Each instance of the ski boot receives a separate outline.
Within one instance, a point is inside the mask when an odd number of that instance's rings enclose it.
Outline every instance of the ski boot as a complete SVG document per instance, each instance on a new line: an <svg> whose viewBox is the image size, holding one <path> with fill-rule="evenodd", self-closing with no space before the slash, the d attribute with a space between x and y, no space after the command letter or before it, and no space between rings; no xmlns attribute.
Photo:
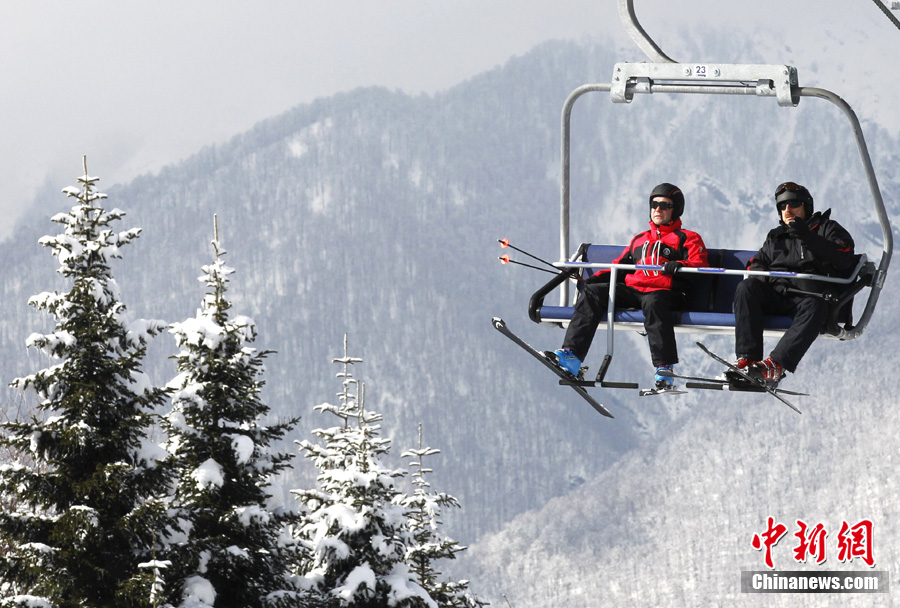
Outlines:
<svg viewBox="0 0 900 608"><path fill-rule="evenodd" d="M556 358L556 364L561 368L576 378L579 378L581 373L582 362L573 352L570 348L562 348L553 352L553 354Z"/></svg>
<svg viewBox="0 0 900 608"><path fill-rule="evenodd" d="M671 390L675 388L674 379L669 375L661 375L660 372L663 371L670 373L674 373L673 365L661 365L656 368L656 373L654 379L654 385L657 390Z"/></svg>
<svg viewBox="0 0 900 608"><path fill-rule="evenodd" d="M752 359L749 356L739 355L733 365L737 368L749 374L749 369L761 362ZM729 370L725 372L725 377L732 386L740 387L741 386L750 386L751 383L744 377L733 371Z"/></svg>
<svg viewBox="0 0 900 608"><path fill-rule="evenodd" d="M763 361L753 363L747 367L748 374L755 379L765 382L766 386L774 390L786 375L783 366L776 361L771 356Z"/></svg>

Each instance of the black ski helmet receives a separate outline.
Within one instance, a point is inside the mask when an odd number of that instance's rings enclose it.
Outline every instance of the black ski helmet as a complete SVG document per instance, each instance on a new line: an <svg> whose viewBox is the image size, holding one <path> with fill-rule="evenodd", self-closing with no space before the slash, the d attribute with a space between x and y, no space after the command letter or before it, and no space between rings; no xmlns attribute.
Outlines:
<svg viewBox="0 0 900 608"><path fill-rule="evenodd" d="M662 196L671 199L674 205L672 221L679 219L684 210L684 196L680 188L670 183L661 183L654 188L651 193L648 201L652 204L653 198Z"/></svg>
<svg viewBox="0 0 900 608"><path fill-rule="evenodd" d="M786 182L779 185L776 189L775 194L776 208L780 221L782 216L781 211L777 208L780 203L794 200L798 200L802 201L805 210L806 218L811 217L814 212L814 202L813 198L809 192L804 186L791 182Z"/></svg>

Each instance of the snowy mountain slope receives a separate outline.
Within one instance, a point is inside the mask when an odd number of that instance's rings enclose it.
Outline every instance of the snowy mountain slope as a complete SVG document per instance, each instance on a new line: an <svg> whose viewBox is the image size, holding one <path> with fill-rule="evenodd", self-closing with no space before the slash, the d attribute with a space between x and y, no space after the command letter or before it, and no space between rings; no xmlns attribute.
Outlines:
<svg viewBox="0 0 900 608"><path fill-rule="evenodd" d="M889 278L876 315L863 337L853 342L818 341L788 386L810 390L813 396L796 400L805 414L797 416L772 399L711 392L686 398L687 412L657 436L621 458L616 466L539 510L518 517L501 531L477 542L455 567L460 572L476 573L471 585L502 606L505 594L516 608L615 605L644 606L796 605L805 606L896 606L892 595L741 595L740 571L765 569L762 554L751 547L752 535L764 532L768 515L786 524L792 536L798 519L828 527L828 558L824 565L796 563L791 552L798 540L789 535L774 549L778 570L869 570L861 561L838 562L837 537L841 521L872 520L875 531L875 570L887 570L892 587L897 584L900 493L892 472L898 449L898 418L890 367L896 343L899 286ZM840 116L816 107L818 100L803 99L797 120L755 113L755 107L732 117L702 102L685 118L687 125L673 134L711 134L696 151L689 137L674 153L690 150L688 166L696 167L679 181L689 195L687 216L711 246L753 246L774 221L769 189L759 186L794 178L813 187L818 208L834 207L835 217L853 231L860 250L879 260L881 237L872 216L853 147ZM861 115L890 216L897 224L899 191L895 139ZM621 208L619 194L605 198L599 190L600 210L586 220L596 226ZM865 102L877 101L872 78L852 78ZM664 167L674 167L649 132L640 137ZM689 352L686 364L692 370L715 371L705 356ZM635 159L626 178L648 181L652 171ZM730 353L730 337L706 337L705 342L724 355ZM691 213L692 196L712 205L714 213ZM853 72L851 63L840 66L828 64L823 71ZM651 120L651 131L673 127L661 120ZM726 128L738 135L727 142L718 130ZM841 83L817 82L841 93ZM600 160L593 167L595 176L604 169Z"/></svg>
<svg viewBox="0 0 900 608"><path fill-rule="evenodd" d="M529 294L546 279L543 274L499 265L496 238L504 236L548 259L557 255L559 112L567 93L584 82L608 81L612 64L622 58L600 44L552 43L434 97L412 97L379 89L361 89L305 105L162 172L107 191L110 203L129 212L125 222L145 229L115 275L132 315L179 321L193 314L202 289L195 279L209 256L213 212L218 214L222 241L237 272L231 285L235 310L258 321L260 347L279 351L268 360L266 398L276 412L303 415L299 438L322 423L311 406L334 397L331 357L338 356L344 331L350 332L351 353L366 360L359 372L398 449L414 445L417 422L423 422L428 444L441 448L433 483L460 499L464 509L448 518L453 536L467 543L601 475L608 475L709 410L709 393L670 399L639 399L632 391L601 394L617 420L602 420L569 391L563 390L488 325L497 314L535 345L551 349L562 339L559 330L531 325L524 314ZM798 116L755 99L729 100L715 107L695 98L682 105L661 96L614 108L598 98L578 107L573 155L573 241L622 242L646 222L646 191L660 181L676 181L687 191L686 226L700 231L710 246L754 247L774 220L771 187L787 178L809 182L822 207L850 202L836 214L869 251L876 238L860 186L851 143L827 113L801 107ZM45 321L26 309L27 297L56 285L51 259L34 243L52 228L44 217L1 246L7 265L0 279L0 368L9 379L39 366L34 355L23 352L22 340ZM611 376L643 382L649 380L649 359L640 335L620 335ZM162 340L155 343L152 376L160 384L171 378L173 345ZM874 331L841 349L886 358L888 350ZM682 339L682 366L700 373L713 372L710 362ZM867 132L874 150L896 150L896 139L874 127ZM897 216L898 177L882 170L883 187ZM63 196L49 192L39 203L58 211L66 205ZM829 378L815 393L840 395L841 378ZM897 166L895 152L878 154L876 166ZM603 529L616 521L613 511L593 524ZM795 382L802 386L812 372L802 369ZM739 397L734 401L758 408L758 400ZM602 336L589 364L599 362ZM729 343L723 339L714 344L725 353ZM116 180L93 167L106 183Z"/></svg>
<svg viewBox="0 0 900 608"><path fill-rule="evenodd" d="M891 587L896 585L900 554L898 550L898 487L893 470L897 452L896 431L900 423L895 400L866 383L860 383L841 392L810 399L802 417L779 412L774 401L726 396L708 398L701 415L691 416L669 434L567 496L551 500L542 510L518 517L499 534L491 535L471 548L457 568L473 574L472 586L494 603L507 593L515 607L626 605L633 606L706 606L739 605L801 606L896 605L892 596L800 595L757 596L740 594L741 570L765 570L762 554L751 547L752 535L765 531L768 515L789 527L788 535L772 551L777 570L871 570L858 559L848 563L838 562L837 537L842 520L852 524L870 518L875 527L875 570L889 570ZM829 531L825 565L795 563L792 553L797 518L811 525L822 522ZM840 371L840 362L831 357L824 369L827 374Z"/></svg>
<svg viewBox="0 0 900 608"><path fill-rule="evenodd" d="M511 275L496 260L498 235L530 235L539 208L553 219L557 188L550 168L556 164L556 124L561 92L575 87L591 69L591 60L581 47L557 44L433 98L413 98L379 89L362 89L311 104L265 123L225 145L203 151L190 160L124 187L106 189L111 203L128 211L127 222L143 227L143 235L117 268L117 278L132 314L176 321L193 314L202 287L195 280L209 255L213 213L218 213L221 239L237 272L233 285L235 309L257 320L261 347L279 351L269 359L266 394L275 411L303 415L300 437L321 423L311 409L334 392L331 363L347 331L354 354L365 357L364 378L399 447L413 445L418 421L446 460L444 482L467 508L457 519L457 538L474 538L481 530L494 529L523 508L535 507L604 467L635 441L632 424L616 428L597 423L595 414L519 364L488 323L497 312L527 324L523 312L536 278L530 274ZM27 297L58 284L51 261L35 242L53 226L45 219L24 228L3 250L11 264L3 275L2 369L11 378L37 366L32 354L23 355L22 340L44 320L27 310ZM160 384L172 376L172 345L161 339L154 346L158 361L150 373ZM578 467L562 466L579 453L590 457ZM522 95L522 86L542 81L535 94ZM542 237L521 239L543 253Z"/></svg>
<svg viewBox="0 0 900 608"><path fill-rule="evenodd" d="M817 362L791 380L792 386L809 388L814 396L800 400L803 416L797 416L772 399L712 393L678 424L669 427L656 446L648 444L621 459L617 466L537 511L519 516L501 531L477 542L455 567L474 574L471 587L482 590L485 598L499 603L505 593L517 608L613 605L646 606L709 606L732 605L809 606L896 606L896 595L751 595L739 593L741 570L766 570L762 554L750 545L754 534L765 532L767 516L788 526L788 534L772 551L777 570L839 571L844 570L887 570L891 587L896 587L900 556L897 540L900 536L900 490L893 472L900 447L896 439L900 423L893 383L876 345L894 342L883 338L863 344L816 343L809 356ZM840 563L837 538L843 520L852 525L865 519L873 521L875 566L870 569L858 559ZM824 524L828 530L826 563L797 563L793 557L798 518L809 525ZM896 335L897 289L892 287L871 330L877 336ZM814 385L816 376L827 380Z"/></svg>

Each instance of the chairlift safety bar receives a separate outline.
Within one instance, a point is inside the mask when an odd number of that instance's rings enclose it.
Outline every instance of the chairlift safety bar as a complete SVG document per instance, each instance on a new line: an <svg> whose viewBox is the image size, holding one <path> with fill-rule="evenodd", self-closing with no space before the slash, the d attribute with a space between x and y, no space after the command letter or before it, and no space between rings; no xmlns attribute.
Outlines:
<svg viewBox="0 0 900 608"><path fill-rule="evenodd" d="M559 268L610 268L610 292L607 305L607 320L606 324L607 336L607 352L604 362L603 369L600 373L601 377L605 375L605 369L613 357L615 348L614 329L616 323L615 318L615 295L617 287L617 274L619 270L644 270L657 271L662 270L665 266L659 265L565 262L552 264ZM810 279L839 284L848 284L853 282L868 262L866 255L862 254L858 263L849 277L845 278L794 272L738 270L731 269L707 267L684 267L679 269L678 273L741 275L746 277L751 276L759 276L785 278L792 280ZM842 332L839 339L848 339L847 335L852 334L852 330Z"/></svg>
<svg viewBox="0 0 900 608"><path fill-rule="evenodd" d="M778 271L741 270L711 267L683 267L679 269L678 273L721 275L759 276L766 277L786 278L794 280L813 280L845 285L854 282L859 273L867 262L866 256L862 255L854 270L849 277L845 278L805 273ZM629 264L574 262L566 262L564 263L554 263L553 266L559 268L623 269L630 270L660 271L665 267L661 265Z"/></svg>

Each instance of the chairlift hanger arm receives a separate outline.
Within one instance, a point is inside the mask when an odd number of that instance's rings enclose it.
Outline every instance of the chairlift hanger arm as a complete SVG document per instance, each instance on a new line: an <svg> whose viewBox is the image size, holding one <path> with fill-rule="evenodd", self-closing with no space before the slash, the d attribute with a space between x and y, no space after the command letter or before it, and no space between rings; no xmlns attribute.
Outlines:
<svg viewBox="0 0 900 608"><path fill-rule="evenodd" d="M676 63L672 59L668 57L650 37L640 24L634 11L633 0L619 0L619 12L620 18L626 30L634 41L648 57L652 61L659 63Z"/></svg>
<svg viewBox="0 0 900 608"><path fill-rule="evenodd" d="M869 187L882 233L882 256L875 273L868 298L862 315L853 329L841 335L841 339L852 339L861 335L873 313L885 280L893 249L893 233L880 190L859 120L852 108L840 97L834 93L825 89L810 87L802 87L797 90L801 96L815 97L826 100L840 108L850 122Z"/></svg>
<svg viewBox="0 0 900 608"><path fill-rule="evenodd" d="M570 191L570 150L571 128L571 115L575 102L583 95L590 92L609 92L612 84L606 83L598 83L596 84L587 84L577 88L567 97L563 107L561 119L561 145L560 220L560 260L566 260L570 254L569 247L570 215L569 211ZM568 283L564 283L562 287L561 298L562 306L568 300Z"/></svg>
<svg viewBox="0 0 900 608"><path fill-rule="evenodd" d="M799 87L797 93L801 96L814 97L826 100L838 107L846 116L851 125L866 175L871 195L875 202L876 212L882 232L883 242L883 253L876 280L880 289L892 255L893 243L893 234L880 190L877 181L859 120L852 108L841 97L826 89L811 87Z"/></svg>
<svg viewBox="0 0 900 608"><path fill-rule="evenodd" d="M900 30L900 20L892 14L886 5L887 0L883 3L882 0L872 0L881 11L892 23L896 27Z"/></svg>

